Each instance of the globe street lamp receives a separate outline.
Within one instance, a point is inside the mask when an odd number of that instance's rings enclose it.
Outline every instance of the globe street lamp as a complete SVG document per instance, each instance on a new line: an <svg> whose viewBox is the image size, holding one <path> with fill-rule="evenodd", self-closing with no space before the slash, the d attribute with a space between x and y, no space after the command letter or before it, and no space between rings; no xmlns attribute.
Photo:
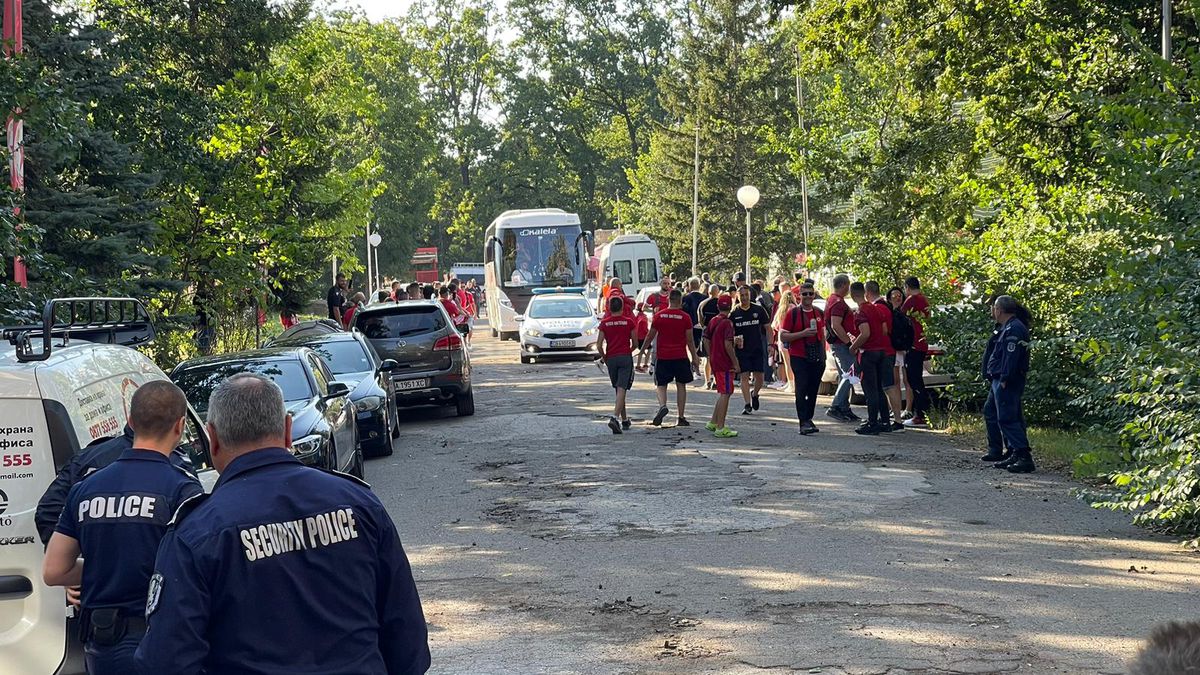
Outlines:
<svg viewBox="0 0 1200 675"><path fill-rule="evenodd" d="M746 283L749 284L751 277L750 249L751 235L751 211L756 205L760 198L759 190L754 186L750 185L746 185L738 189L736 196L738 201L746 210L745 262L745 267Z"/></svg>
<svg viewBox="0 0 1200 675"><path fill-rule="evenodd" d="M368 235L368 242L369 246L368 253L368 268L370 271L372 258L374 262L374 274L371 279L371 283L374 287L373 291L378 289L381 277L379 268L378 255L378 248L382 240L381 236L377 231Z"/></svg>

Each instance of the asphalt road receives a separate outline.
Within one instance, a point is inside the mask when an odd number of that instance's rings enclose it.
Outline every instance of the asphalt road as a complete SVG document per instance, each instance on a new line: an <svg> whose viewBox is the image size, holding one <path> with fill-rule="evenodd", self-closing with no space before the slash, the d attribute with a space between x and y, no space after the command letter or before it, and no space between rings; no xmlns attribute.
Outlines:
<svg viewBox="0 0 1200 675"><path fill-rule="evenodd" d="M979 450L957 448L936 432L909 431L879 438L857 437L849 426L829 421L815 437L797 435L790 395L768 392L757 415L730 417L741 437L719 441L703 430L715 395L694 387L690 394L690 428L651 427L655 407L651 383L642 375L629 400L634 429L615 437L604 424L612 395L605 377L590 363L518 364L515 344L477 337L473 354L477 415L463 420L436 409L409 411L394 456L369 461L366 475L397 521L416 576L428 621L435 674L582 673L597 675L633 673L1119 673L1154 622L1195 616L1200 558L1129 524L1125 515L1092 509L1072 496L1073 481L1052 475L1013 476L978 462Z"/></svg>

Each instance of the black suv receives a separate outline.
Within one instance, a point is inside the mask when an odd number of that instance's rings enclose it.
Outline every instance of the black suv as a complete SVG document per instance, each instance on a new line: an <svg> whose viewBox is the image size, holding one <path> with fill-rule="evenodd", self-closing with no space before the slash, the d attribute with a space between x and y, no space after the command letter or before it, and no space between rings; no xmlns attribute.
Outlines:
<svg viewBox="0 0 1200 675"><path fill-rule="evenodd" d="M382 359L395 361L396 366L390 373L397 405L454 405L459 416L474 415L470 360L462 339L440 302L431 300L411 300L365 307L355 314L353 326L369 340Z"/></svg>

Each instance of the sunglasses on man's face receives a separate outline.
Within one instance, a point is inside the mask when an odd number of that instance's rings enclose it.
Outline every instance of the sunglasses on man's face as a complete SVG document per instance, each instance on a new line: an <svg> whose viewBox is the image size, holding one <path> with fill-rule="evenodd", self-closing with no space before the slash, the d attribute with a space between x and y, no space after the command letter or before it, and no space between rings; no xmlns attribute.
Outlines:
<svg viewBox="0 0 1200 675"><path fill-rule="evenodd" d="M803 297L810 297L815 295L815 293L813 292L802 292L801 295Z"/></svg>

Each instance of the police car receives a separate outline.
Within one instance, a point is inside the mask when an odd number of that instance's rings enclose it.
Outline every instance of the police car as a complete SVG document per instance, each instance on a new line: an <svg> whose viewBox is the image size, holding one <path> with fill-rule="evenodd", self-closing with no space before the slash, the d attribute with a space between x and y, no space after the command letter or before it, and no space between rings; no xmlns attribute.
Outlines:
<svg viewBox="0 0 1200 675"><path fill-rule="evenodd" d="M598 339L598 320L581 288L565 289L536 289L524 315L515 317L519 325L520 359L522 363L529 363L535 358L550 356L576 356L597 357L596 346Z"/></svg>
<svg viewBox="0 0 1200 675"><path fill-rule="evenodd" d="M42 584L43 549L34 521L37 504L59 469L76 453L94 442L123 433L132 393L146 381L169 379L148 357L129 347L149 342L155 334L144 307L136 300L125 298L65 298L46 303L41 324L0 328L0 655L0 675L85 672L75 626L68 627L68 610L63 589ZM208 458L208 442L198 418L190 408L183 443L207 490L217 480Z"/></svg>

